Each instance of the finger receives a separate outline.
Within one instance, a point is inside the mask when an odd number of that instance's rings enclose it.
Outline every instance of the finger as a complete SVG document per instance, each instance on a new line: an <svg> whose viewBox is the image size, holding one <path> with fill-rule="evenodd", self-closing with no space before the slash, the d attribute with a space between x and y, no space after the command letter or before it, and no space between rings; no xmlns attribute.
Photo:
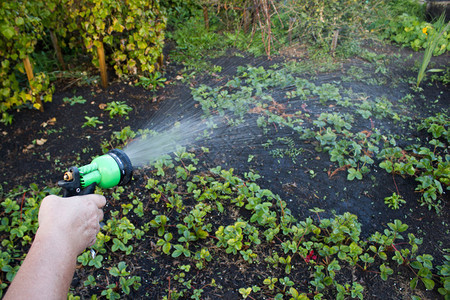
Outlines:
<svg viewBox="0 0 450 300"><path fill-rule="evenodd" d="M96 241L96 237L95 237L89 242L88 247L90 247L94 245Z"/></svg>
<svg viewBox="0 0 450 300"><path fill-rule="evenodd" d="M85 196L90 198L89 199L95 203L98 208L101 208L105 206L106 204L106 198L102 195L95 194L92 194Z"/></svg>
<svg viewBox="0 0 450 300"><path fill-rule="evenodd" d="M91 246L95 244L98 232L100 231L100 226L99 222L96 222L94 226L95 230L94 228L92 232L91 231L92 238L91 242L89 246Z"/></svg>
<svg viewBox="0 0 450 300"><path fill-rule="evenodd" d="M104 216L104 213L102 209L99 209L98 212L99 222L103 220Z"/></svg>

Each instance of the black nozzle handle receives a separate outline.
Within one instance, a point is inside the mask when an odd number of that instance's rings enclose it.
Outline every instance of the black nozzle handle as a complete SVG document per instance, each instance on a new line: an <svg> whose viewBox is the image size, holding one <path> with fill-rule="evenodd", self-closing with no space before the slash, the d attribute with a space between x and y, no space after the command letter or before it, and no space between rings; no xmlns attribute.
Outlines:
<svg viewBox="0 0 450 300"><path fill-rule="evenodd" d="M70 197L74 196L81 195L93 194L95 190L96 184L97 183L92 183L92 184L83 189L82 188L80 178L79 171L77 167L72 167L68 169L70 170L69 171L72 175L72 179L68 181L64 180L62 180L58 181L58 186L60 186L63 190L63 197Z"/></svg>

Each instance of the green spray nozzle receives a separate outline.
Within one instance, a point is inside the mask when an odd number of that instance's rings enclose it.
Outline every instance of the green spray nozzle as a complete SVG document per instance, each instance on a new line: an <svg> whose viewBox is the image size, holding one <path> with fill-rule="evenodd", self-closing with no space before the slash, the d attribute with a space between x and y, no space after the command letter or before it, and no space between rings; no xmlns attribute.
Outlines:
<svg viewBox="0 0 450 300"><path fill-rule="evenodd" d="M95 158L90 164L78 168L76 167L71 167L64 175L64 179L58 182L58 185L64 189L64 197L93 193L94 190L97 185L102 188L110 188L119 185L125 185L131 180L133 167L130 160L126 154L121 149L114 149L106 154Z"/></svg>

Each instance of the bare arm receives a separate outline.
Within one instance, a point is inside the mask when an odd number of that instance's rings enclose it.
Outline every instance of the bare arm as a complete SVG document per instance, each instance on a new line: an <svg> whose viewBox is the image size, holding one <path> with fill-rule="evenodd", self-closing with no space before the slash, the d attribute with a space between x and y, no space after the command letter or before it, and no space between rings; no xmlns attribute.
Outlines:
<svg viewBox="0 0 450 300"><path fill-rule="evenodd" d="M75 269L77 256L87 247L94 244L99 230L99 222L103 217L102 207L107 203L102 195L91 195L63 198L52 196L45 197L39 210L39 227L32 245L24 261L9 288L4 299L66 299Z"/></svg>

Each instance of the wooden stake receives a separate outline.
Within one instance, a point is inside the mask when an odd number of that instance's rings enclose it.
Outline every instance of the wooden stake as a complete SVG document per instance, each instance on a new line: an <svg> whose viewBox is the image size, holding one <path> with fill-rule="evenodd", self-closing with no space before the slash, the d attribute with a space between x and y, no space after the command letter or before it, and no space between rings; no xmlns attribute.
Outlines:
<svg viewBox="0 0 450 300"><path fill-rule="evenodd" d="M292 43L292 32L295 20L295 18L291 17L289 20L289 24L288 35L289 45L293 44Z"/></svg>
<svg viewBox="0 0 450 300"><path fill-rule="evenodd" d="M97 47L97 51L99 59L100 70L102 83L103 88L105 88L106 90L108 83L106 66L104 49L103 44L102 42L99 42L99 46Z"/></svg>
<svg viewBox="0 0 450 300"><path fill-rule="evenodd" d="M33 70L28 56L26 56L23 61L27 76L29 82L30 82L34 79Z"/></svg>
<svg viewBox="0 0 450 300"><path fill-rule="evenodd" d="M248 33L251 21L251 17L250 8L244 7L243 18L243 24L244 32L247 33Z"/></svg>
<svg viewBox="0 0 450 300"><path fill-rule="evenodd" d="M30 89L32 90L31 82L33 81L34 77L33 73L33 69L30 61L28 56L26 56L23 60L24 65L29 83L30 85ZM44 110L43 104L40 98L40 95L36 95L36 101L40 106L40 111L43 112Z"/></svg>
<svg viewBox="0 0 450 300"><path fill-rule="evenodd" d="M339 34L339 30L334 30L333 33L331 48L331 53L334 58L334 55L337 45Z"/></svg>
<svg viewBox="0 0 450 300"><path fill-rule="evenodd" d="M159 56L155 65L156 70L158 70L158 71L163 67L164 59L164 55L162 52L160 56Z"/></svg>
<svg viewBox="0 0 450 300"><path fill-rule="evenodd" d="M205 26L206 29L209 30L209 21L208 8L205 4L203 7L203 11Z"/></svg>
<svg viewBox="0 0 450 300"><path fill-rule="evenodd" d="M66 66L65 65L62 54L61 49L59 46L57 38L55 34L52 30L50 30L50 34L51 40L57 56L57 58L63 70L66 70Z"/></svg>

